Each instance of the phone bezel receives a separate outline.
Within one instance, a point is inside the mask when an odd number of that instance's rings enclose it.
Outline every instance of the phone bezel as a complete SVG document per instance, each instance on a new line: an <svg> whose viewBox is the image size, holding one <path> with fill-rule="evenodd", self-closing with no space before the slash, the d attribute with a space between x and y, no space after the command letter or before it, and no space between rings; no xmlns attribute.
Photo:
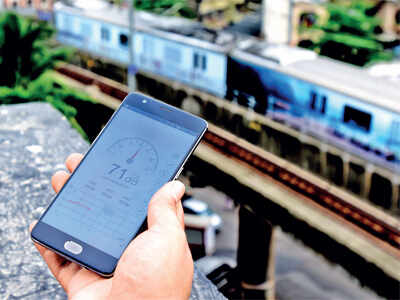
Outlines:
<svg viewBox="0 0 400 300"><path fill-rule="evenodd" d="M31 235L31 239L35 242L57 253L63 257L99 274L104 277L111 277L114 272L119 259L118 259L71 236L41 221L41 220L59 196L57 194L53 199L32 230ZM84 162L86 157L95 146L97 142L110 125L122 107L131 108L140 113L142 112L166 120L196 133L196 138L194 142L188 150L184 158L174 171L173 176L168 180L174 180L182 169L187 160L196 148L207 129L208 125L206 121L198 117L167 104L139 93L132 93L127 96L112 116L106 125L94 141L86 153L80 164L77 166L76 171ZM75 241L84 246L85 252L85 256L73 254L64 250L64 243L69 240ZM137 233L133 237L134 238L147 227L145 218ZM63 187L58 194L62 194ZM70 177L71 179L75 172L74 171ZM64 186L68 185L68 180Z"/></svg>

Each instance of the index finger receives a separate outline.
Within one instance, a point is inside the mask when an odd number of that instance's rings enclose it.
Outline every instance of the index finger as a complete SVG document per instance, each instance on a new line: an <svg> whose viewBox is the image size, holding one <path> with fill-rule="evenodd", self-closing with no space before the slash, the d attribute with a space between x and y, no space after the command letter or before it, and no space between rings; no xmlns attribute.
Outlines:
<svg viewBox="0 0 400 300"><path fill-rule="evenodd" d="M71 173L74 171L81 161L83 157L83 155L78 153L72 153L74 154L70 154L66 160L65 165L66 163L66 166Z"/></svg>

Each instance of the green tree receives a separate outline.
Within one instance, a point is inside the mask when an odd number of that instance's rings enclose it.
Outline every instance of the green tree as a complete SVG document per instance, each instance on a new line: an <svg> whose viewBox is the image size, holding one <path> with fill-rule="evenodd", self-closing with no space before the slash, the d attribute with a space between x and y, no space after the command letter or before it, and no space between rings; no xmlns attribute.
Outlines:
<svg viewBox="0 0 400 300"><path fill-rule="evenodd" d="M85 101L89 103L94 103L92 99L85 94L77 91L70 88L61 81L53 78L53 74L50 72L46 72L35 80L30 82L25 86L19 85L12 87L0 86L0 104L14 104L32 102L47 102L49 103L63 114L69 121L74 128L86 139L89 139L85 131L84 131L75 118L78 112L75 106L79 106L79 102Z"/></svg>
<svg viewBox="0 0 400 300"><path fill-rule="evenodd" d="M363 66L378 61L390 60L394 57L392 50L386 50L383 42L379 38L381 20L374 16L370 16L367 12L373 8L373 4L367 1L359 0L351 1L336 1L333 3L324 4L330 16L324 24L315 25L308 29L303 26L300 30L304 32L308 30L314 31L317 37L316 41L309 43L301 43L298 45L315 50L319 54L359 66Z"/></svg>
<svg viewBox="0 0 400 300"><path fill-rule="evenodd" d="M189 0L131 0L134 1L135 8L139 10L143 10L157 14L169 16L179 16L192 19L197 17L196 10L188 4Z"/></svg>
<svg viewBox="0 0 400 300"><path fill-rule="evenodd" d="M73 127L77 129L85 138L88 138L85 132L75 119L78 113L78 108L88 104L93 105L94 101L85 94L74 90L61 82L63 81L55 79L51 71L57 62L64 60L71 54L71 51L65 48L53 48L49 46L50 40L55 31L51 26L44 22L19 16L13 12L0 15L0 104L12 104L36 101L45 101L49 103L65 115Z"/></svg>
<svg viewBox="0 0 400 300"><path fill-rule="evenodd" d="M48 44L49 40L54 33L54 29L45 22L26 18L19 16L14 13L7 13L0 16L0 86L6 86L11 87L20 85L25 86L31 81L36 79L47 70L51 69L57 61L66 59L70 51L65 48L50 48Z"/></svg>

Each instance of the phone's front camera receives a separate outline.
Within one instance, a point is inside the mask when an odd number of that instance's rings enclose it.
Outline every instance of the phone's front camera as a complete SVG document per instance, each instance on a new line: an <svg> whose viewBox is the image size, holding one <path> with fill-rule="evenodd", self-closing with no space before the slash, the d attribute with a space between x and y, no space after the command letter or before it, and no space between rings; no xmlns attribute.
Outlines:
<svg viewBox="0 0 400 300"><path fill-rule="evenodd" d="M148 102L145 98L143 101L142 99L142 103L144 103L144 104Z"/></svg>

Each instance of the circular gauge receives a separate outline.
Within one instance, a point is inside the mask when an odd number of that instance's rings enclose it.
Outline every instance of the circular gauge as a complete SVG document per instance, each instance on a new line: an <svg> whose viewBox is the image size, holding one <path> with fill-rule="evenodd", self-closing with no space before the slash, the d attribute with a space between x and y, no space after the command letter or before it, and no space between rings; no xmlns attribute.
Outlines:
<svg viewBox="0 0 400 300"><path fill-rule="evenodd" d="M115 160L130 172L132 172L139 174L147 173L152 173L157 169L158 163L158 156L157 152L152 144L143 139L139 138L125 138L119 140L107 149L113 156Z"/></svg>

